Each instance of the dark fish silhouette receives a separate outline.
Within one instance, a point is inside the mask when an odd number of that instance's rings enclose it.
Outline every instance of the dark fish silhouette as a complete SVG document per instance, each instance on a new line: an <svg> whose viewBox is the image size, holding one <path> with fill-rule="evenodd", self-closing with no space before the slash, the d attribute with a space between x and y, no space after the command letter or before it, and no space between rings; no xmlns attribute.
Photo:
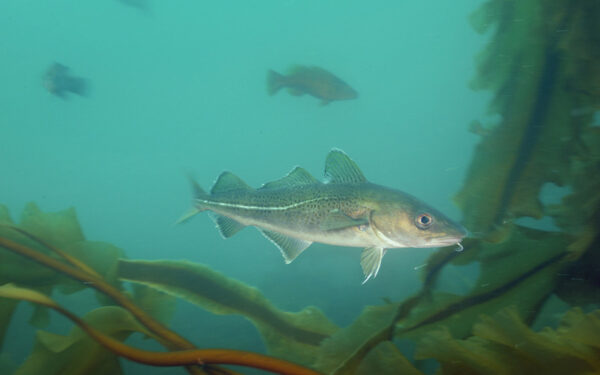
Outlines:
<svg viewBox="0 0 600 375"><path fill-rule="evenodd" d="M270 95L274 95L282 88L288 88L290 94L298 96L308 94L317 98L321 99L321 104L325 105L332 101L354 99L358 97L358 93L345 82L326 70L315 66L296 66L290 70L289 75L283 75L271 70L268 71L267 80L268 91Z"/></svg>
<svg viewBox="0 0 600 375"><path fill-rule="evenodd" d="M149 12L150 8L150 6L148 0L117 0L121 3L127 6L135 8L143 12Z"/></svg>
<svg viewBox="0 0 600 375"><path fill-rule="evenodd" d="M47 69L43 77L43 85L50 93L61 98L66 99L68 96L68 92L82 96L87 96L89 87L87 80L83 78L71 75L68 67L55 62Z"/></svg>

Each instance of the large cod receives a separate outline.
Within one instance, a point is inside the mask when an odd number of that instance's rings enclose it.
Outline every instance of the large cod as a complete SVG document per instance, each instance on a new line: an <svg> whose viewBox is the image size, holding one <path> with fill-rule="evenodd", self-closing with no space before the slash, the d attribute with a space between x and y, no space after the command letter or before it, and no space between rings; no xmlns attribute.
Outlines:
<svg viewBox="0 0 600 375"><path fill-rule="evenodd" d="M351 247L365 247L361 256L361 264L365 277L363 283L377 276L386 249L407 247L412 248L440 247L459 244L466 234L465 229L425 203L406 193L368 182L354 161L339 149L333 149L327 156L325 168L326 183L319 181L302 168L296 167L283 178L265 184L256 190L231 172L222 172L208 194L194 182L195 197L193 209L179 221L183 221L200 212L209 210L222 236L226 238L231 237L246 226L254 226L280 249L286 263L290 263L301 253L314 242Z"/></svg>

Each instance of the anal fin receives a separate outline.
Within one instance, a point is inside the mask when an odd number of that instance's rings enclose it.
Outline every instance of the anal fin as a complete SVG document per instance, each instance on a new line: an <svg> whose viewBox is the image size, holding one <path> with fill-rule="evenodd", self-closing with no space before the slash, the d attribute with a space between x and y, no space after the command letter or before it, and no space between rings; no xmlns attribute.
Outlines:
<svg viewBox="0 0 600 375"><path fill-rule="evenodd" d="M312 242L307 241L287 236L280 233L259 228L262 234L279 248L287 264L291 263L299 254L312 244Z"/></svg>
<svg viewBox="0 0 600 375"><path fill-rule="evenodd" d="M366 283L370 278L375 278L377 275L380 268L382 259L385 253L386 249L378 247L368 247L370 248L365 248L361 254L361 266L365 275L365 279L362 284Z"/></svg>
<svg viewBox="0 0 600 375"><path fill-rule="evenodd" d="M246 226L233 219L217 214L211 212L209 215L214 222L215 222L216 226L220 233L224 238L230 238Z"/></svg>

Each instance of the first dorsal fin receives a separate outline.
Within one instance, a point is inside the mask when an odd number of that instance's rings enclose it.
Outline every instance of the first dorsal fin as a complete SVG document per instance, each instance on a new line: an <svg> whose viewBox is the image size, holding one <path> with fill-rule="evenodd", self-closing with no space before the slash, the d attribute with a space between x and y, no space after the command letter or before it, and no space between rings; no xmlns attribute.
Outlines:
<svg viewBox="0 0 600 375"><path fill-rule="evenodd" d="M278 180L268 182L262 185L260 189L270 189L288 187L293 187L305 185L311 185L320 182L315 178L307 171L300 167L296 167L285 176Z"/></svg>
<svg viewBox="0 0 600 375"><path fill-rule="evenodd" d="M253 189L240 178L231 172L226 171L221 173L213 185L210 192L212 194L235 190L251 190Z"/></svg>
<svg viewBox="0 0 600 375"><path fill-rule="evenodd" d="M329 183L350 183L365 182L367 181L355 162L341 150L337 149L332 149L328 155L327 155L325 167L325 175Z"/></svg>

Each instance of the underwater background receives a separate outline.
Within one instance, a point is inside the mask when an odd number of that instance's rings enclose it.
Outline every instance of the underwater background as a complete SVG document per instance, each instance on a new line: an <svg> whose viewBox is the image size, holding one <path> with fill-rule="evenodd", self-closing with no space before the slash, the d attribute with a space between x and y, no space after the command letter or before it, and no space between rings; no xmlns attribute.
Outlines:
<svg viewBox="0 0 600 375"><path fill-rule="evenodd" d="M168 259L199 263L260 290L278 309L294 312L314 305L341 328L352 323L366 306L400 301L416 293L422 287L421 270L437 249L393 249L388 251L378 276L361 286L360 249L314 244L291 264L285 264L278 250L255 230L247 229L224 241L207 215L201 214L189 222L175 226L176 220L192 206L192 192L187 178L190 174L206 190L223 170L231 171L254 187L279 178L299 164L321 180L326 154L333 148L341 148L357 163L369 181L413 194L460 223L464 214L452 200L463 186L481 134L468 130L474 120L490 123L501 122L488 108L494 93L469 87L476 74L477 56L491 39L492 32L477 33L468 20L484 1L441 2L355 1L284 0L203 2L199 1L7 1L0 2L0 48L3 57L0 78L0 199L15 221L28 202L34 201L42 211L55 212L74 206L87 240L106 241L124 250L127 258L151 260ZM214 315L180 298L169 327L199 346L265 352L265 344L252 323L238 315ZM271 97L267 91L267 70L282 72L297 64L322 67L344 80L358 92L358 98L321 105L316 97L290 95L284 90ZM23 303L17 307L5 336L1 354L15 364L23 362L32 350L36 328L28 323L34 307ZM84 95L55 96L44 84L48 67L55 62L66 66L73 75L85 78L88 87ZM442 274L436 290L463 294L471 288L480 272L477 263L461 267L448 266ZM80 316L98 306L92 291L84 290L72 295L51 294L56 300ZM151 367L121 360L125 374L185 374L185 369ZM46 330L64 335L73 327L71 322L52 311ZM542 191L543 202L558 202L569 190L547 185ZM554 221L523 219L522 225L557 232ZM159 344L133 336L126 343L151 350L163 350ZM422 369L431 372L435 364Z"/></svg>

